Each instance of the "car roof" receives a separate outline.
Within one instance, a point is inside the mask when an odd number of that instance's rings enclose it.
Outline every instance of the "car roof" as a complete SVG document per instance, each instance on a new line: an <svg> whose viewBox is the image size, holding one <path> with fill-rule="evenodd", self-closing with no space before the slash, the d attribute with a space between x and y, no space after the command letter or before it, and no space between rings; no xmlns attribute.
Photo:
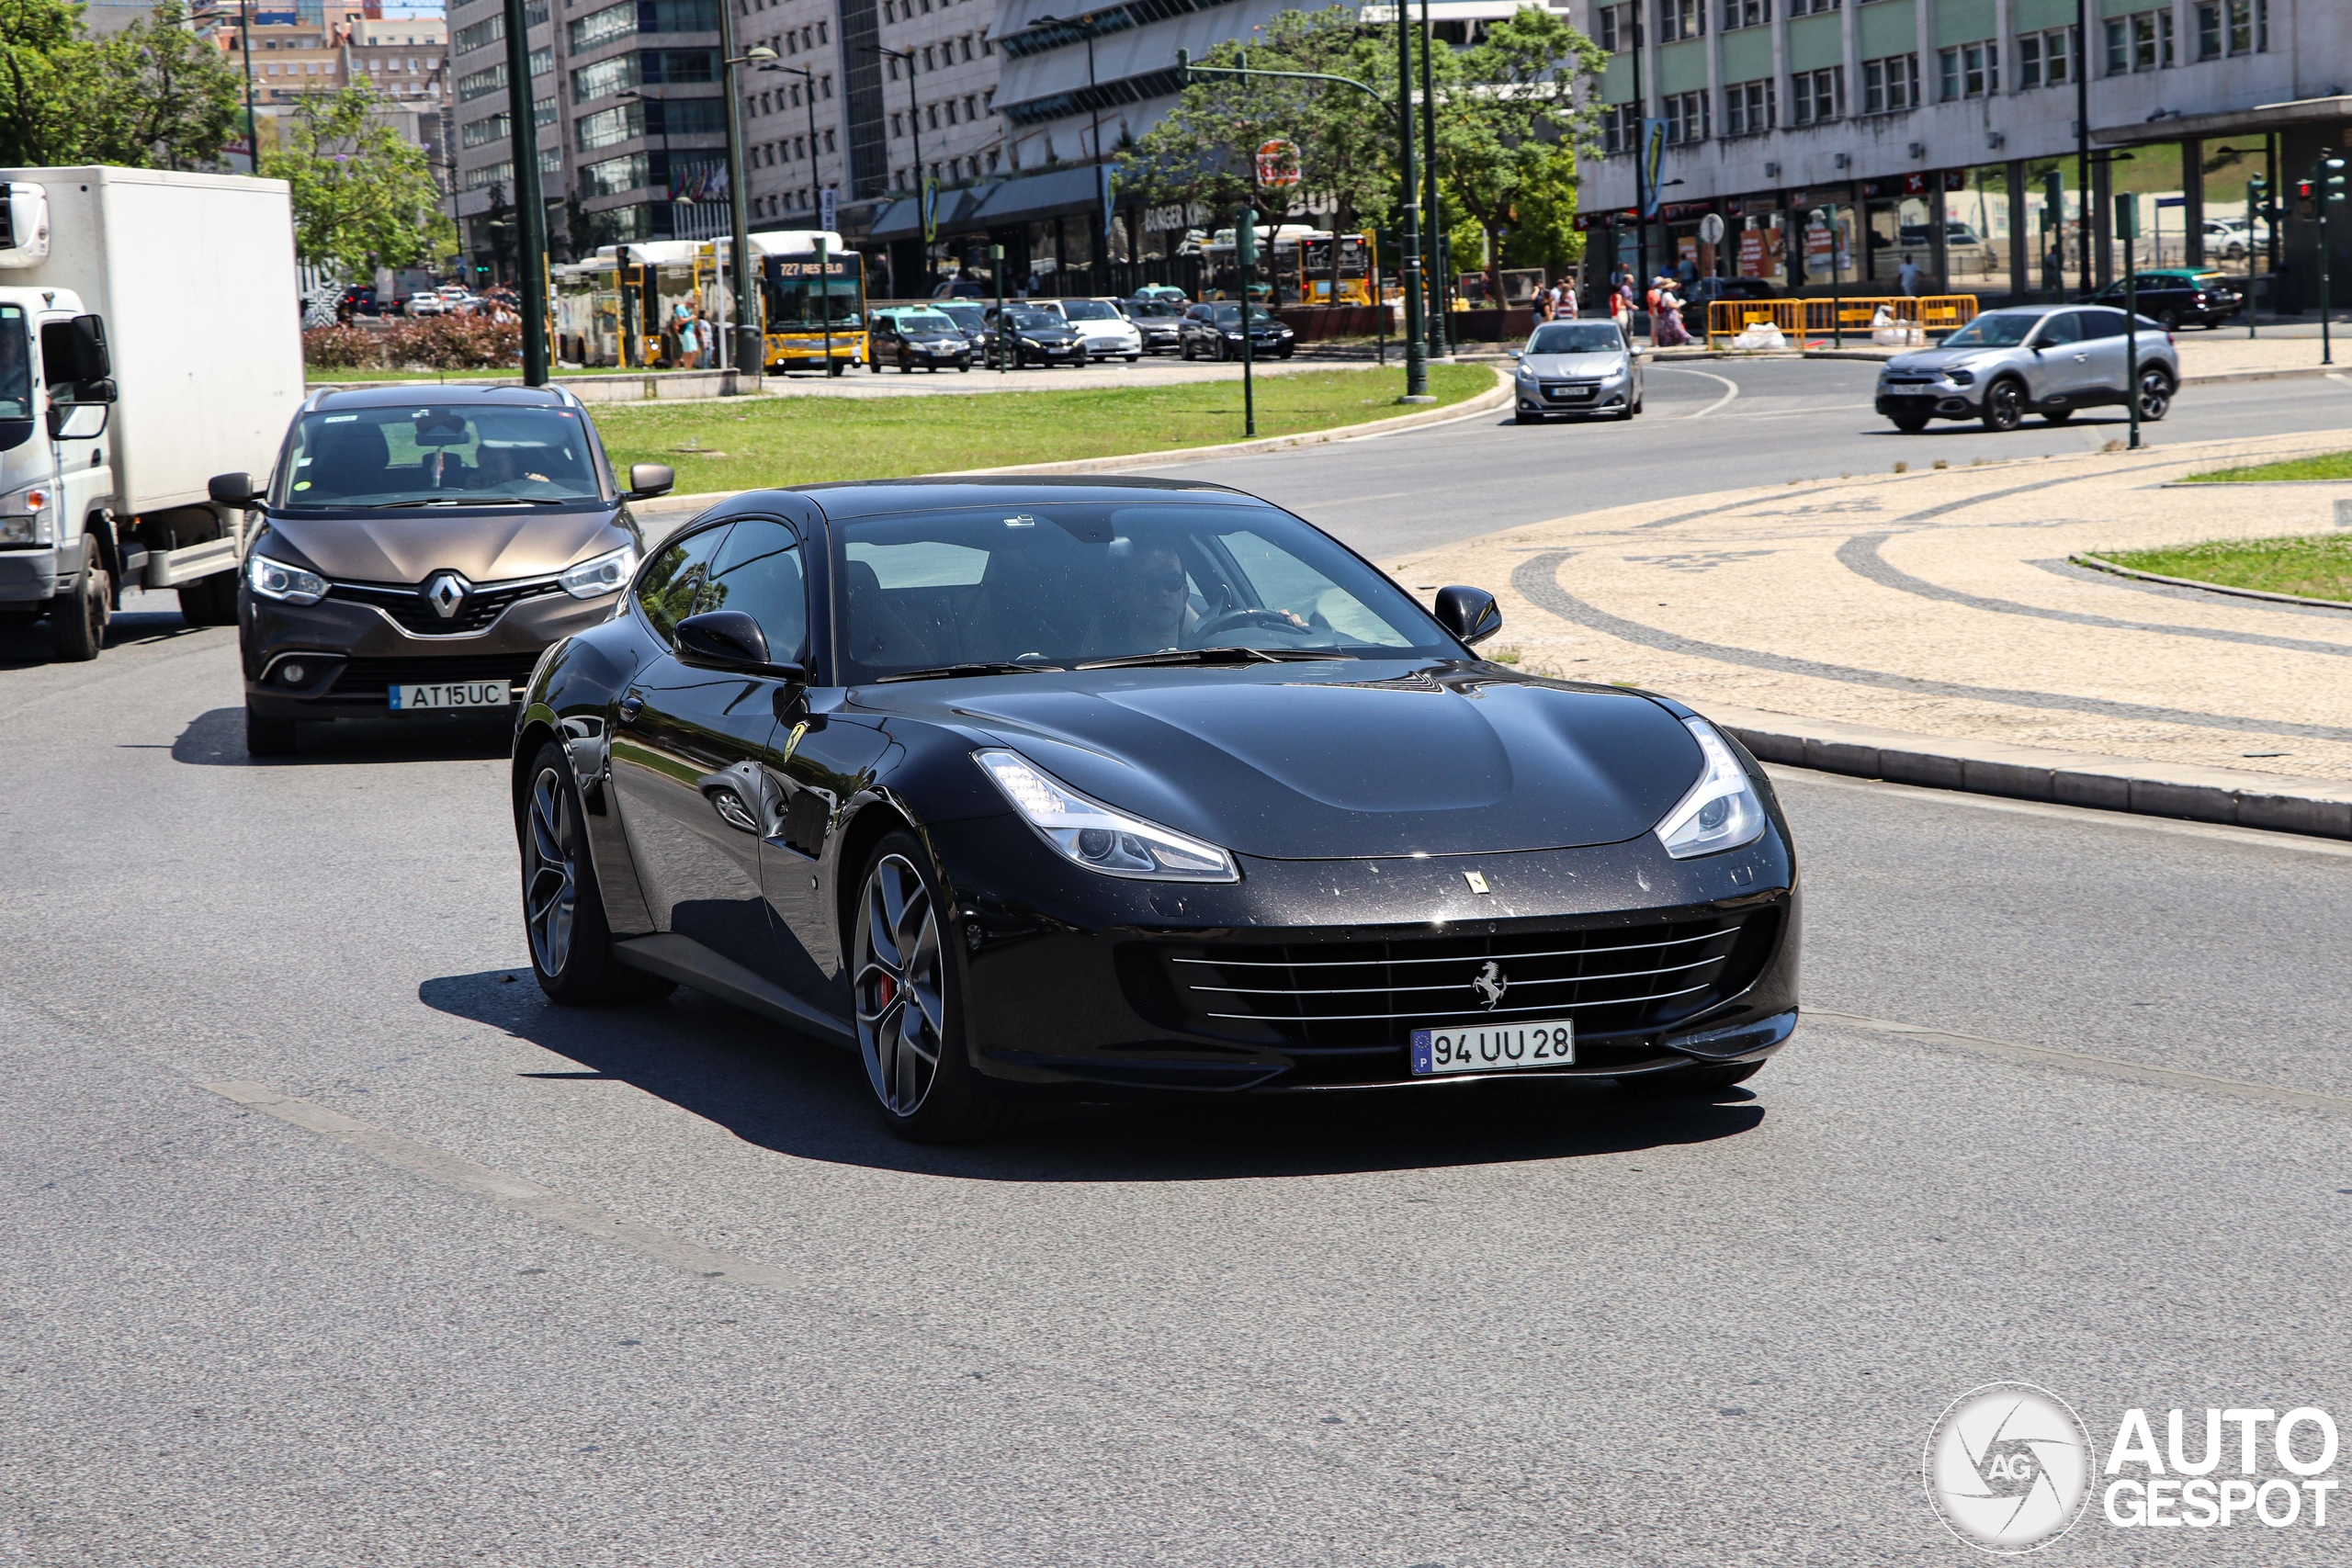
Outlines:
<svg viewBox="0 0 2352 1568"><path fill-rule="evenodd" d="M1091 476L1008 476L1000 478L944 476L930 478L832 482L790 487L792 493L810 495L836 521L881 515L1027 502L1101 503L1132 501L1142 495L1175 493L1252 504L1265 504L1243 492L1203 481L1152 478L1106 478Z"/></svg>
<svg viewBox="0 0 2352 1568"><path fill-rule="evenodd" d="M444 406L458 405L536 406L576 409L582 406L576 396L560 387L447 383L422 383L410 385L324 389L311 395L304 406L312 411L329 407L346 409L413 406L423 403Z"/></svg>

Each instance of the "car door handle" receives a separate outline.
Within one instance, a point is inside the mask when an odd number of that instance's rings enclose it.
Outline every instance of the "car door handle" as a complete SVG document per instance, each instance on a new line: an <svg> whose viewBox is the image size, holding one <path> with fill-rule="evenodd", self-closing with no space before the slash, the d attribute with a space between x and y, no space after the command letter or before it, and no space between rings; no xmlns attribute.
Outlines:
<svg viewBox="0 0 2352 1568"><path fill-rule="evenodd" d="M617 716L623 725L633 724L642 710L645 700L641 693L632 690L625 694L616 705Z"/></svg>
<svg viewBox="0 0 2352 1568"><path fill-rule="evenodd" d="M2087 359L2087 353L2079 353L2074 356L2076 363L2086 363Z"/></svg>

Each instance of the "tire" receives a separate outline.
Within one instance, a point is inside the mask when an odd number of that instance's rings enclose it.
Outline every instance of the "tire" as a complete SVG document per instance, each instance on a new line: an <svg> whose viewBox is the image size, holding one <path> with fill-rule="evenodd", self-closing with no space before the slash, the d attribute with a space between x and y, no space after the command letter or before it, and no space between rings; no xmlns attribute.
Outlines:
<svg viewBox="0 0 2352 1568"><path fill-rule="evenodd" d="M2045 423L2052 425L2063 425L2070 421L2077 411L2072 408L2061 408L2043 411L2040 416Z"/></svg>
<svg viewBox="0 0 2352 1568"><path fill-rule="evenodd" d="M1990 432L2006 433L2017 429L2025 416L2027 400L2024 387L2013 378L1996 380L1986 390L1980 416L1984 428Z"/></svg>
<svg viewBox="0 0 2352 1568"><path fill-rule="evenodd" d="M1930 423L1928 417L1917 415L1889 416L1896 429L1905 434L1917 434L1924 431Z"/></svg>
<svg viewBox="0 0 2352 1568"><path fill-rule="evenodd" d="M848 367L845 362L835 360L829 362L827 368L829 375L833 378L841 378Z"/></svg>
<svg viewBox="0 0 2352 1568"><path fill-rule="evenodd" d="M1285 361L1291 359L1294 355L1295 351L1295 347L1285 347L1278 351L1277 357Z"/></svg>
<svg viewBox="0 0 2352 1568"><path fill-rule="evenodd" d="M2162 369L2149 369L2143 372L2140 379L2139 399L2140 418L2143 423L2160 422L2165 417L2175 392L2170 378Z"/></svg>
<svg viewBox="0 0 2352 1568"><path fill-rule="evenodd" d="M297 750L297 720L266 716L256 714L249 705L245 711L245 746L249 757L272 757L290 755Z"/></svg>
<svg viewBox="0 0 2352 1568"><path fill-rule="evenodd" d="M557 1005L570 1006L617 1001L658 999L675 988L675 983L625 967L616 959L586 841L581 804L569 757L552 741L543 744L530 764L529 782L516 809L526 931L534 973L543 992Z"/></svg>
<svg viewBox="0 0 2352 1568"><path fill-rule="evenodd" d="M1142 356L1139 353L1124 355L1125 362L1131 365L1138 362Z"/></svg>
<svg viewBox="0 0 2352 1568"><path fill-rule="evenodd" d="M1618 1079L1620 1087L1629 1092L1645 1097L1670 1098L1709 1096L1755 1077L1764 1064L1760 1062L1708 1066L1688 1066Z"/></svg>
<svg viewBox="0 0 2352 1568"><path fill-rule="evenodd" d="M2179 317L2176 311L2168 309L2158 312L2154 319L2158 325L2169 333L2177 331L2179 324Z"/></svg>
<svg viewBox="0 0 2352 1568"><path fill-rule="evenodd" d="M1180 360L1190 363L1194 359L1193 346L1190 339L1180 340L1178 347Z"/></svg>
<svg viewBox="0 0 2352 1568"><path fill-rule="evenodd" d="M964 1142L993 1133L1010 1120L1011 1107L972 1066L964 1046L961 951L951 917L952 906L935 883L922 845L910 832L889 833L876 846L863 874L851 943L854 1004L861 1060L882 1118L894 1133L913 1142Z"/></svg>
<svg viewBox="0 0 2352 1568"><path fill-rule="evenodd" d="M1625 408L1618 412L1615 418L1617 423L1626 423L1632 421L1640 412L1638 404L1629 402Z"/></svg>
<svg viewBox="0 0 2352 1568"><path fill-rule="evenodd" d="M882 372L882 367L878 359L869 354L868 364L870 370L878 377Z"/></svg>
<svg viewBox="0 0 2352 1568"><path fill-rule="evenodd" d="M52 604L50 615L54 657L64 661L96 660L103 648L106 629L110 616L111 590L109 577L103 565L94 562L85 569L79 590L72 600Z"/></svg>

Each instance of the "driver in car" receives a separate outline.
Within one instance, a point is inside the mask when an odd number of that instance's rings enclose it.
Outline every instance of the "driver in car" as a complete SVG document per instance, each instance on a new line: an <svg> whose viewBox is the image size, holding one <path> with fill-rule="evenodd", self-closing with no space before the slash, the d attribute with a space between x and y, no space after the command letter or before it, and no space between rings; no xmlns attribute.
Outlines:
<svg viewBox="0 0 2352 1568"><path fill-rule="evenodd" d="M510 446L492 446L485 444L479 449L475 470L466 477L466 488L477 490L503 490L518 481L526 480L543 484L550 482L546 475L527 470L520 449Z"/></svg>
<svg viewBox="0 0 2352 1568"><path fill-rule="evenodd" d="M1190 605L1187 576L1176 550L1165 545L1142 544L1123 536L1110 545L1111 582L1097 630L1098 658L1176 649L1200 618Z"/></svg>

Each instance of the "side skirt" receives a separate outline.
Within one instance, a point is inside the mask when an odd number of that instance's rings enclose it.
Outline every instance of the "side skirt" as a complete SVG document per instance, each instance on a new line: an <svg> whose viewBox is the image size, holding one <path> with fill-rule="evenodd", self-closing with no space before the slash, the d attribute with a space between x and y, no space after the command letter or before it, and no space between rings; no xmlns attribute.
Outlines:
<svg viewBox="0 0 2352 1568"><path fill-rule="evenodd" d="M626 965L686 985L770 1020L845 1049L855 1049L855 1037L842 1021L694 940L672 931L614 941L614 956Z"/></svg>

